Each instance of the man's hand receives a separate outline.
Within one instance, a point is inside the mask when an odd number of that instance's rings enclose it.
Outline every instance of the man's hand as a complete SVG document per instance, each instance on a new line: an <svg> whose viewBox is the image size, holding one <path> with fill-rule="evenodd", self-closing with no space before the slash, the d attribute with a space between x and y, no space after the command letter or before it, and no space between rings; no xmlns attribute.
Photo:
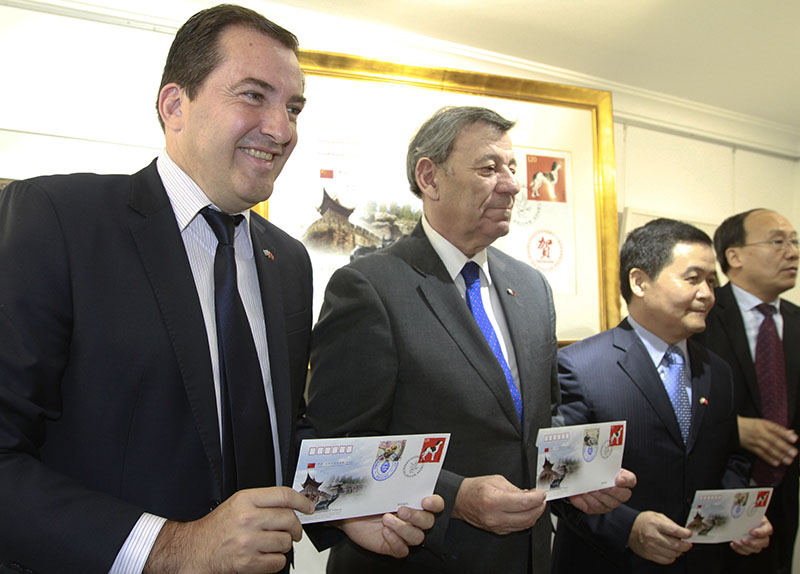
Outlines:
<svg viewBox="0 0 800 574"><path fill-rule="evenodd" d="M733 541L729 544L732 550L742 555L746 555L758 553L768 546L770 541L770 537L773 532L772 525L766 517L763 517L761 524L757 527L749 531L749 537L744 539Z"/></svg>
<svg viewBox="0 0 800 574"><path fill-rule="evenodd" d="M409 546L415 546L421 544L424 539L424 531L430 529L434 523L434 514L441 512L444 508L444 501L440 495L433 495L422 500L423 511L402 507L395 513L342 520L336 524L352 541L366 549L376 553L389 555L399 559L409 555Z"/></svg>
<svg viewBox="0 0 800 574"><path fill-rule="evenodd" d="M664 565L671 564L682 554L692 548L692 544L681 539L691 536L691 531L678 525L661 513L650 511L642 511L635 520L629 537L628 546L633 552L645 559Z"/></svg>
<svg viewBox="0 0 800 574"><path fill-rule="evenodd" d="M144 568L144 574L177 573L210 574L236 572L244 574L281 571L286 562L285 553L291 549L292 541L299 541L302 536L302 528L294 509L311 515L315 507L306 497L288 487L271 487L239 491L203 518L187 523L167 521L158 536Z"/></svg>
<svg viewBox="0 0 800 574"><path fill-rule="evenodd" d="M526 529L534 525L545 510L545 492L536 490L521 490L499 475L464 478L456 497L452 517L463 520L479 528L501 535Z"/></svg>
<svg viewBox="0 0 800 574"><path fill-rule="evenodd" d="M769 420L757 418L751 418L738 416L738 427L741 446L752 452L767 463L775 467L781 464L790 465L798 454L798 450L793 445L798 441L798 436L795 432Z"/></svg>
<svg viewBox="0 0 800 574"><path fill-rule="evenodd" d="M572 505L587 514L602 514L614 509L628 501L632 494L632 490L636 485L637 479L634 473L625 469L621 469L615 479L615 486L578 495L571 496L569 499Z"/></svg>

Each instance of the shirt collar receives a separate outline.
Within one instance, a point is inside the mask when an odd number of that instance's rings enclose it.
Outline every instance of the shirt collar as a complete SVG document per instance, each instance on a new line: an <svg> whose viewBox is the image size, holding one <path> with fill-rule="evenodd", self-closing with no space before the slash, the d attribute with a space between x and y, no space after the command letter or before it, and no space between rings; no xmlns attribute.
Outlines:
<svg viewBox="0 0 800 574"><path fill-rule="evenodd" d="M654 365L658 367L662 360L667 350L671 345L661 339L657 336L640 325L630 314L627 319L644 345ZM674 344L682 351L688 365L687 341L684 339Z"/></svg>
<svg viewBox="0 0 800 574"><path fill-rule="evenodd" d="M732 291L739 308L750 311L756 310L756 307L762 303L761 299L731 282ZM776 309L776 313L780 313L779 304L779 297L773 301L767 303Z"/></svg>
<svg viewBox="0 0 800 574"><path fill-rule="evenodd" d="M157 158L157 168L178 222L180 231L183 232L186 228L197 215L202 208L209 206L219 209L193 180L171 159L165 149ZM245 217L244 228L241 223L236 230L238 234L242 228L247 230L249 236L249 226L250 210L248 209L241 213Z"/></svg>
<svg viewBox="0 0 800 574"><path fill-rule="evenodd" d="M468 261L473 261L480 267L487 280L487 285L491 285L491 277L489 269L487 250L484 249L477 253L471 258L467 258L461 251L434 229L423 213L422 222L422 226L425 233L432 246L445 266L450 277L455 281L456 277L460 276L461 270Z"/></svg>

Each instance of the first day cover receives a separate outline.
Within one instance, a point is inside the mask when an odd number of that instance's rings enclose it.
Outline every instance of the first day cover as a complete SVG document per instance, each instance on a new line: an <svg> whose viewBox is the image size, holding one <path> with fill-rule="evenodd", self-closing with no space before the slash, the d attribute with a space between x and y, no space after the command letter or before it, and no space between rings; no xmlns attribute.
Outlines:
<svg viewBox="0 0 800 574"><path fill-rule="evenodd" d="M616 421L542 429L538 432L536 444L538 448L536 489L546 491L548 501L614 486L616 476L620 470L624 451L626 421Z"/></svg>
<svg viewBox="0 0 800 574"><path fill-rule="evenodd" d="M711 490L697 490L685 527L692 531L692 535L684 540L694 543L717 543L748 538L750 530L760 525L769 505L773 491L772 487Z"/></svg>
<svg viewBox="0 0 800 574"><path fill-rule="evenodd" d="M450 433L303 440L299 459L292 488L316 503L313 515L297 514L303 524L393 512L402 506L419 509L423 498L432 494L450 441Z"/></svg>

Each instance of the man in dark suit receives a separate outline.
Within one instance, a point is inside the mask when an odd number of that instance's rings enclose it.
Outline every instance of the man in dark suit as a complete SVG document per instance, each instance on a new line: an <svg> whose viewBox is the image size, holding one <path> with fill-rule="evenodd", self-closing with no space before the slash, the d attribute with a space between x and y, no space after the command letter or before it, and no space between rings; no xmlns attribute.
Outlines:
<svg viewBox="0 0 800 574"><path fill-rule="evenodd" d="M726 572L790 573L798 519L798 485L797 436L800 394L800 308L779 298L780 294L794 287L798 268L798 234L786 218L771 210L755 209L728 217L715 232L714 242L717 260L730 282L716 291L717 303L708 318L706 331L696 338L728 362L733 374L740 443L751 455L753 465L750 477L753 484L775 486L768 514L775 531L770 547L759 555L743 557L729 552L725 555ZM778 366L777 398L772 398L769 374L759 370L759 353L763 355L762 364ZM766 334L770 323L774 324L775 350L781 354L771 359ZM762 311L774 309L769 321ZM760 332L764 347L759 351Z"/></svg>
<svg viewBox="0 0 800 574"><path fill-rule="evenodd" d="M560 518L554 544L553 572L560 574L579 572L673 572L705 574L720 571L721 545L693 545L683 540L692 533L684 527L695 490L746 487L747 461L737 450L737 431L730 370L720 358L687 337L705 329L705 319L714 302L715 263L710 237L695 227L669 219L657 219L631 232L620 252L620 277L622 293L630 314L617 327L571 345L560 351L558 365L562 396L560 412L566 425L626 419L627 433L623 465L635 473L639 481L629 502L602 516L577 516L571 511ZM747 539L733 542L730 547L741 553L757 552L768 543L771 527L766 520Z"/></svg>
<svg viewBox="0 0 800 574"><path fill-rule="evenodd" d="M283 569L293 541L302 535L295 511L312 512L313 504L289 488L295 457L295 439L301 420L311 326L311 265L303 245L248 209L271 195L273 184L297 142L296 121L304 103L295 36L250 10L226 4L197 13L178 31L166 63L157 105L166 138L166 153L134 176L80 175L45 177L10 184L0 195L0 527L0 562L45 573L156 572L275 572ZM432 513L403 509L401 515L344 523L341 528L372 549L402 556L433 522ZM249 340L249 348L228 349L228 331ZM255 368L246 379L236 378L242 366ZM441 510L441 499L427 500L432 510ZM231 312L217 302L230 294ZM257 399L238 404L243 391Z"/></svg>
<svg viewBox="0 0 800 574"><path fill-rule="evenodd" d="M508 132L514 123L485 108L445 107L424 123L408 147L407 173L412 192L422 199L424 216L412 234L376 254L361 257L332 275L313 337L309 391L309 418L322 435L396 434L450 431L451 440L435 492L444 496L446 507L423 544L402 561L389 562L346 541L331 549L328 572L489 572L497 569L508 573L545 572L549 564L551 528L543 493L535 490L531 474L536 462L535 440L539 427L549 427L557 403L555 315L550 287L541 273L489 246L508 231L514 198L520 187L515 177L516 165ZM631 494L628 488L614 488L607 492L573 498L573 503L583 509L606 510ZM624 473L617 485L628 487L634 484L630 473Z"/></svg>

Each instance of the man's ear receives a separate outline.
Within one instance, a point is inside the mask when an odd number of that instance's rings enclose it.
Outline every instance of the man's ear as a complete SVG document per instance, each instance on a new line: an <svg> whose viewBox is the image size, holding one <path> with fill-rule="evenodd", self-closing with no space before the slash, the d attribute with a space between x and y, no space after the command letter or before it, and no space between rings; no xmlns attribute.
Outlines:
<svg viewBox="0 0 800 574"><path fill-rule="evenodd" d="M166 130L175 131L181 131L183 124L182 103L187 96L182 88L177 84L173 82L163 86L159 93L158 104L158 111Z"/></svg>
<svg viewBox="0 0 800 574"><path fill-rule="evenodd" d="M646 290L649 286L650 278L646 272L639 268L632 268L629 273L628 279L630 288L633 296L639 298L644 297Z"/></svg>
<svg viewBox="0 0 800 574"><path fill-rule="evenodd" d="M735 247L728 247L725 252L725 256L727 261L730 268L737 269L743 266L742 265L739 248Z"/></svg>
<svg viewBox="0 0 800 574"><path fill-rule="evenodd" d="M435 200L439 200L439 192L437 182L437 167L430 158L424 157L418 160L415 169L415 175L417 184L423 195L430 199Z"/></svg>

